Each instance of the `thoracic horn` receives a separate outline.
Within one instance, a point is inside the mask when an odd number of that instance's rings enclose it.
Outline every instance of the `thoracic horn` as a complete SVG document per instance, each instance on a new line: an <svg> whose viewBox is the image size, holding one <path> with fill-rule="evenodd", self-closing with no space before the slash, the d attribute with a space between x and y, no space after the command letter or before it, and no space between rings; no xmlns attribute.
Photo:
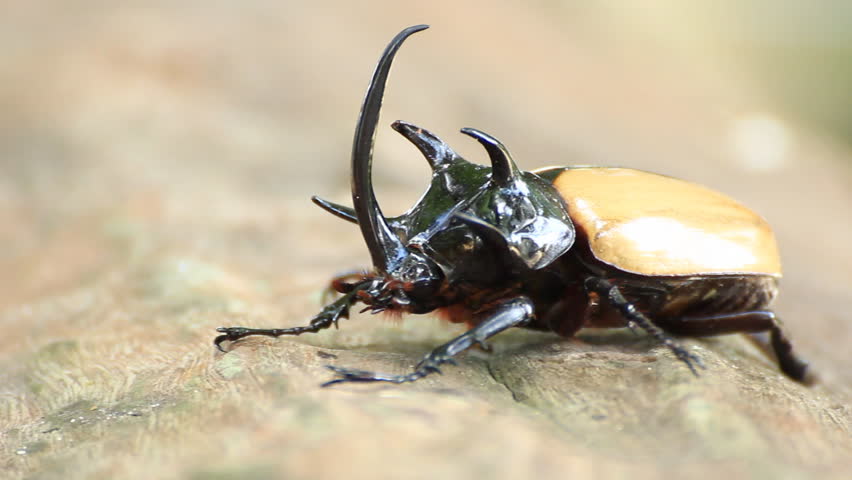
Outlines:
<svg viewBox="0 0 852 480"><path fill-rule="evenodd" d="M358 220L355 212L353 208L338 204L321 198L317 196L312 196L311 199L314 203L328 212L340 218L357 224Z"/></svg>
<svg viewBox="0 0 852 480"><path fill-rule="evenodd" d="M492 182L499 186L509 186L520 174L520 172L505 146L498 140L490 135L474 128L463 128L460 132L476 139L486 150L490 158L492 165Z"/></svg>
<svg viewBox="0 0 852 480"><path fill-rule="evenodd" d="M399 33L387 46L378 63L363 103L354 135L352 154L352 192L353 204L360 228L370 253L374 266L378 271L387 273L395 268L407 254L405 246L389 226L377 202L371 181L371 162L376 130L385 86L394 56L407 37L428 27L426 24L407 28Z"/></svg>
<svg viewBox="0 0 852 480"><path fill-rule="evenodd" d="M392 124L392 128L402 135L417 147L427 160L434 172L460 159L456 152L442 140L429 131L409 123L401 121L397 121Z"/></svg>

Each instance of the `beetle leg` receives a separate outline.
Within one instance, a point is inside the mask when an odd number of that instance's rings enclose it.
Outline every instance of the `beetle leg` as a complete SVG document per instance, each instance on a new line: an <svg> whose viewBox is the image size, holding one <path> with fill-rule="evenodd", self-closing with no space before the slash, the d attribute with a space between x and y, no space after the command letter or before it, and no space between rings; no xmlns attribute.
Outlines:
<svg viewBox="0 0 852 480"><path fill-rule="evenodd" d="M359 299L358 292L370 286L372 282L365 282L353 287L351 291L332 303L324 307L310 322L307 326L273 329L260 329L241 327L220 327L216 330L222 334L214 338L214 344L220 351L225 352L221 345L225 341L233 342L248 336L259 335L274 337L285 335L300 335L304 333L315 333L336 324L340 318L348 318L350 307Z"/></svg>
<svg viewBox="0 0 852 480"><path fill-rule="evenodd" d="M770 342L774 352L778 360L781 370L791 378L807 385L815 383L817 379L815 374L809 371L808 363L795 355L792 344L781 328L779 320L773 313L773 325L770 331ZM756 342L760 343L760 337L755 335L749 335Z"/></svg>
<svg viewBox="0 0 852 480"><path fill-rule="evenodd" d="M797 356L793 350L792 343L783 331L780 319L771 311L758 310L753 311L711 315L699 317L687 317L666 321L665 328L673 333L694 336L709 336L736 333L746 333L751 340L763 351L768 354L774 354L783 373L794 380L808 385L815 381L814 375L808 371L808 363ZM769 331L769 338L764 334Z"/></svg>
<svg viewBox="0 0 852 480"><path fill-rule="evenodd" d="M632 322L640 327L672 351L676 357L687 365L694 375L699 376L695 366L705 368L701 359L676 341L661 328L655 324L624 297L617 286L605 279L597 277L590 277L585 280L585 287L588 291L597 293L602 299L618 310L628 323Z"/></svg>
<svg viewBox="0 0 852 480"><path fill-rule="evenodd" d="M474 345L486 346L487 339L507 329L523 325L529 322L533 317L534 308L531 300L526 297L515 297L500 304L491 312L490 316L473 328L432 351L423 358L411 373L404 375L388 375L327 365L338 377L323 384L324 387L345 382L378 382L403 383L415 381L432 373L441 373L439 366L446 364L455 364L454 356Z"/></svg>
<svg viewBox="0 0 852 480"><path fill-rule="evenodd" d="M633 320L629 320L626 324L627 328L635 335L639 336L638 328L639 330L639 325L634 321Z"/></svg>

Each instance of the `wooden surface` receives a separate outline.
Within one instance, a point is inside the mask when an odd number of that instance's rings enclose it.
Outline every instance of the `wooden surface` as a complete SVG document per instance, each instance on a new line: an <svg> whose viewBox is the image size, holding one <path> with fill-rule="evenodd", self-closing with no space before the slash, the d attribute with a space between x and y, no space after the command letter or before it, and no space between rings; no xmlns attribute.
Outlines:
<svg viewBox="0 0 852 480"><path fill-rule="evenodd" d="M7 1L0 24L0 299L0 465L3 478L350 478L743 478L847 478L852 466L850 343L852 339L852 180L850 151L789 119L779 118L789 140L783 163L753 164L730 144L741 117L773 110L758 88L713 56L696 58L638 34L613 12L578 14L546 6L522 10L504 3L375 3L362 12L345 1L305 8L285 2L122 2L122 7L92 1L59 6ZM799 349L822 375L822 384L808 390L786 378L740 336L685 342L709 367L698 379L652 340L623 331L584 332L576 341L518 331L498 337L493 355L472 351L444 373L407 386L358 385L321 389L326 363L398 373L411 368L427 350L459 332L430 317L410 317L399 323L359 314L336 330L293 339L247 339L223 356L210 345L217 325L296 326L318 311L323 287L333 274L369 260L356 229L309 204L311 193L348 203L348 150L359 102L380 50L400 28L425 21L434 27L405 44L391 78L374 168L378 192L387 214L403 212L427 185L427 164L386 126L398 117L432 129L472 161L486 156L456 129L473 125L502 139L524 170L555 164L622 165L681 177L730 194L766 217L776 230L786 271L777 307Z"/></svg>

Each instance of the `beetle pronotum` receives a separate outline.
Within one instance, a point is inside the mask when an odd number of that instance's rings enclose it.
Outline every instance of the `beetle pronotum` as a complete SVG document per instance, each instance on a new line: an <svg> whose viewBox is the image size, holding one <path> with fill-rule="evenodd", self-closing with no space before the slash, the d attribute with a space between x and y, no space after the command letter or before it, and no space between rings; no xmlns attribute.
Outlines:
<svg viewBox="0 0 852 480"><path fill-rule="evenodd" d="M348 317L350 307L359 301L374 313L390 311L421 314L439 310L451 321L468 323L470 330L433 350L407 375L388 375L329 366L336 376L324 385L346 382L412 382L437 371L459 353L511 327L552 331L570 338L582 327L641 327L665 346L695 374L702 361L671 337L748 333L774 354L782 371L793 380L808 382L807 364L795 355L776 315L767 309L776 294L781 271L777 246L771 229L761 217L722 194L685 181L626 168L556 167L529 172L519 170L504 145L491 135L469 127L460 131L480 142L490 157L491 167L468 163L433 133L399 120L391 126L419 149L433 169L431 185L415 206L397 218L386 218L379 207L371 183L372 150L385 85L394 56L407 37L429 27L422 25L405 29L392 40L381 57L369 87L356 128L352 153L352 209L315 197L312 201L327 211L360 227L375 269L370 273L341 276L330 283L343 296L323 308L305 327L267 329L220 327L215 346L252 335L279 336L321 331Z"/></svg>

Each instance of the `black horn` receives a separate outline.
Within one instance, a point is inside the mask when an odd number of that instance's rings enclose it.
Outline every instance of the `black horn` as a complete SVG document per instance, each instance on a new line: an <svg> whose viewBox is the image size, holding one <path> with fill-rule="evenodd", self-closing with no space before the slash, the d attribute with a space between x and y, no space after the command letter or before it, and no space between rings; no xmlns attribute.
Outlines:
<svg viewBox="0 0 852 480"><path fill-rule="evenodd" d="M407 122L397 121L392 124L392 128L402 135L417 147L427 160L433 170L438 170L456 161L460 158L452 148L431 132L427 130Z"/></svg>
<svg viewBox="0 0 852 480"><path fill-rule="evenodd" d="M321 198L317 196L312 196L311 199L314 203L328 212L340 218L353 223L358 223L357 217L353 208L338 204Z"/></svg>
<svg viewBox="0 0 852 480"><path fill-rule="evenodd" d="M492 182L499 186L509 186L520 174L518 169L507 149L500 141L488 134L474 128L462 128L460 132L474 138L485 148L490 158L492 165Z"/></svg>
<svg viewBox="0 0 852 480"><path fill-rule="evenodd" d="M410 35L428 28L427 24L405 28L387 46L378 63L362 106L355 132L352 153L352 198L359 225L376 269L383 272L391 271L408 254L405 246L389 226L377 202L371 180L372 151L386 82L394 56L402 44Z"/></svg>

